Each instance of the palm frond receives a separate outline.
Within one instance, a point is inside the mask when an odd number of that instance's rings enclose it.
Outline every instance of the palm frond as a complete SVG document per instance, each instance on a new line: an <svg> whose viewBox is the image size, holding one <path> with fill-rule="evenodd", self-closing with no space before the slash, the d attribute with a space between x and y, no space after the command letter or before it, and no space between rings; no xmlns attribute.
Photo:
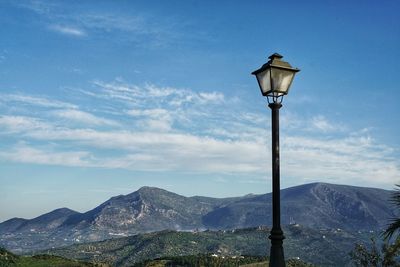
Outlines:
<svg viewBox="0 0 400 267"><path fill-rule="evenodd" d="M396 206L396 208L400 209L400 185L398 184L394 185L396 186L395 190L392 194L391 199L390 197L390 202Z"/></svg>
<svg viewBox="0 0 400 267"><path fill-rule="evenodd" d="M383 233L383 237L387 240L391 238L394 234L400 231L400 218L393 218L387 228ZM396 184L395 187L396 187L393 192L390 198L390 202L393 204L395 209L400 210L400 184Z"/></svg>
<svg viewBox="0 0 400 267"><path fill-rule="evenodd" d="M391 238L396 232L400 231L400 218L395 218L397 219L392 219L392 223L389 224L387 228L383 234L383 235L386 240Z"/></svg>

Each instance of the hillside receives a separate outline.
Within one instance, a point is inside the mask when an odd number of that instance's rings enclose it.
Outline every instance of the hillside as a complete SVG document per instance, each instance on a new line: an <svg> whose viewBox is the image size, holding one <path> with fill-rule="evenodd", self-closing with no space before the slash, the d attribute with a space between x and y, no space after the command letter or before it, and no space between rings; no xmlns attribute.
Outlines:
<svg viewBox="0 0 400 267"><path fill-rule="evenodd" d="M211 267L263 267L268 266L269 262L265 260L267 257L257 256L226 257L215 257L215 255L196 255L194 256L189 256L167 257L162 258L153 260L147 260L133 265L133 267L167 267L174 266L197 267L202 267L206 266ZM309 264L297 259L290 259L286 261L286 267L314 267L314 265Z"/></svg>
<svg viewBox="0 0 400 267"><path fill-rule="evenodd" d="M281 191L281 202L282 224L288 224L292 221L310 227L325 228L329 229L334 228L340 228L353 231L364 230L373 230L382 229L386 226L388 219L394 216L393 211L389 204L390 191L380 189L328 184L322 183L314 183L285 189ZM216 229L227 228L225 229L248 227L253 227L258 225L269 224L272 220L271 194L265 194L246 199L242 199L217 208L203 217L203 223L206 228Z"/></svg>
<svg viewBox="0 0 400 267"><path fill-rule="evenodd" d="M81 225L94 226L100 230L105 229L111 229L114 231L128 231L136 233L166 229L193 229L200 225L202 216L213 209L212 203L207 202L181 196L161 189L149 187L143 187L137 191L127 195L123 195L112 198L94 209L82 214L76 214L70 217L64 222L63 226L70 226Z"/></svg>
<svg viewBox="0 0 400 267"><path fill-rule="evenodd" d="M82 244L50 250L48 253L74 259L97 262L104 262L114 266L129 266L145 260L166 257L205 254L214 254L220 256L229 257L245 255L266 256L269 252L268 228L249 228L224 231L185 232L171 231L166 231L150 233L92 243ZM284 243L286 259L299 257L301 260L321 266L345 266L350 260L348 253L354 248L354 243L362 240L366 241L371 237L371 233L351 233L341 230L315 230L297 225L284 227L286 239Z"/></svg>
<svg viewBox="0 0 400 267"><path fill-rule="evenodd" d="M36 231L50 231L59 227L69 218L74 215L77 215L81 213L71 210L67 208L60 208L35 218L31 220L25 220L19 224L15 231L25 231L33 229Z"/></svg>
<svg viewBox="0 0 400 267"><path fill-rule="evenodd" d="M5 267L94 267L99 266L105 267L108 265L99 265L91 263L83 262L75 260L66 259L58 256L48 255L24 256L18 256L0 247L0 266Z"/></svg>
<svg viewBox="0 0 400 267"><path fill-rule="evenodd" d="M165 190L152 187L144 187L130 194L113 197L93 209L82 214L65 208L59 209L30 220L18 218L11 219L0 224L0 245L16 253L23 253L86 242L98 241L107 239L163 230L228 229L254 227L261 225L271 225L271 194L257 195L249 195L234 198L186 197ZM374 231L384 228L389 218L394 216L388 200L391 192L387 190L320 183L314 183L281 190L282 220L283 225L295 222L306 227L313 227L319 229L334 229L339 228L349 231Z"/></svg>
<svg viewBox="0 0 400 267"><path fill-rule="evenodd" d="M265 267L268 262L265 257L257 256L226 257L217 257L214 255L195 255L191 256L164 257L159 259L148 260L132 265L134 267L167 267L174 266L197 267L201 267L205 266L212 267L249 267L255 264L263 264Z"/></svg>

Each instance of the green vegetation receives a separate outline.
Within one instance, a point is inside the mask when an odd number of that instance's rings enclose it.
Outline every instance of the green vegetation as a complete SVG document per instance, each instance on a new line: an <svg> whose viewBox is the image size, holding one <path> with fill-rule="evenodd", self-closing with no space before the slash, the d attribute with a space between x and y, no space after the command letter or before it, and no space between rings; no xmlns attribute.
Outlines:
<svg viewBox="0 0 400 267"><path fill-rule="evenodd" d="M399 217L391 219L391 222L384 233L385 234L383 234L386 240L391 238L394 234L398 234L398 233L400 229L400 217ZM396 189L393 194L392 192L391 201L399 215L400 211L400 185L396 185Z"/></svg>
<svg viewBox="0 0 400 267"><path fill-rule="evenodd" d="M48 255L22 256L18 256L0 247L0 267L89 267L100 266L102 265L97 265L90 263L82 262L75 260L71 260L63 258L58 256Z"/></svg>
<svg viewBox="0 0 400 267"><path fill-rule="evenodd" d="M137 235L133 236L77 245L50 250L49 254L91 262L106 263L115 266L130 266L150 259L164 259L164 257L172 257L196 255L214 255L229 257L245 255L264 256L268 255L270 243L268 239L269 229L262 228L252 228L221 231L188 232L170 231L164 231ZM295 258L321 266L344 266L351 261L348 252L354 247L354 243L360 240L369 240L371 233L349 233L340 229L326 230L316 230L296 225L284 228L286 238L284 243L286 259Z"/></svg>
<svg viewBox="0 0 400 267"><path fill-rule="evenodd" d="M353 250L350 255L355 266L360 267L379 267L400 266L400 237L396 237L398 238L392 243L385 242L380 246L377 245L375 239L371 239L371 245L368 246L364 244L356 244Z"/></svg>
<svg viewBox="0 0 400 267"><path fill-rule="evenodd" d="M259 256L242 256L238 257L236 256L230 257L211 255L192 255L190 256L170 257L166 257L154 260L147 260L143 262L133 265L133 267L154 267L158 266L163 267L170 267L174 266L179 267L200 267L204 266L217 267L226 267L241 266L250 264L255 263L266 262L267 258Z"/></svg>
<svg viewBox="0 0 400 267"><path fill-rule="evenodd" d="M0 248L0 266L3 267L7 266L11 266L15 265L15 264L18 259L19 258L15 255L2 248Z"/></svg>
<svg viewBox="0 0 400 267"><path fill-rule="evenodd" d="M253 229L236 231L224 231L188 232L166 231L145 234L85 244L82 244L51 250L50 253L69 258L73 258L88 261L105 262L115 266L129 266L145 260L166 257L203 254L216 254L226 256L251 255L263 255L266 253L267 241L267 235L265 231L257 231Z"/></svg>
<svg viewBox="0 0 400 267"><path fill-rule="evenodd" d="M315 265L307 263L301 260L295 259L290 259L286 261L286 267L316 267ZM266 266L265 264L264 267Z"/></svg>
<svg viewBox="0 0 400 267"><path fill-rule="evenodd" d="M262 256L224 256L213 254L209 254L207 255L191 255L185 256L165 257L152 260L147 260L128 266L137 267L240 267L263 267L268 265L268 257ZM0 247L0 267L96 267L105 267L110 265L81 262L74 260L70 260L62 257L51 255L18 256ZM291 259L287 261L287 267L311 267L314 266L295 259Z"/></svg>
<svg viewBox="0 0 400 267"><path fill-rule="evenodd" d="M213 255L195 255L191 256L168 257L152 260L147 260L136 264L132 267L240 267L263 267L268 266L268 257L256 256L224 257ZM291 259L287 261L287 267L313 267L313 265L308 264L302 261L295 259Z"/></svg>
<svg viewBox="0 0 400 267"><path fill-rule="evenodd" d="M392 219L386 230L382 234L384 240L380 241L381 245L378 245L376 239L372 238L369 246L364 243L356 243L354 249L350 252L350 256L355 266L360 267L400 266L400 237L399 233L400 229L400 218L398 217ZM400 185L396 185L397 188L392 195L391 201L394 205L394 207L398 213L396 214L400 214Z"/></svg>

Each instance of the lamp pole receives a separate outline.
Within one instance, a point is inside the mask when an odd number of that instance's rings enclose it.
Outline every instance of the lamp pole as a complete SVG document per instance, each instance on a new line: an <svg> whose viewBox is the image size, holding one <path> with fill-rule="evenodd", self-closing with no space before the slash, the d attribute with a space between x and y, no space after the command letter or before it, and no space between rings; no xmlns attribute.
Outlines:
<svg viewBox="0 0 400 267"><path fill-rule="evenodd" d="M292 67L289 63L282 60L282 55L275 53L269 57L269 61L259 69L251 73L256 76L262 95L266 96L271 110L272 134L271 133L272 141L272 213L273 223L269 238L271 241L270 258L269 267L285 267L285 263L283 245L284 235L281 226L280 199L280 162L279 131L279 111L282 105L283 96L287 94L296 72L300 70Z"/></svg>
<svg viewBox="0 0 400 267"><path fill-rule="evenodd" d="M270 103L269 106L271 110L272 132L272 199L272 208L273 226L270 233L269 239L271 240L270 261L270 266L280 266L278 267L285 266L283 246L283 241L284 237L280 221L281 217L280 210L280 166L279 143L279 110L283 104L279 103Z"/></svg>

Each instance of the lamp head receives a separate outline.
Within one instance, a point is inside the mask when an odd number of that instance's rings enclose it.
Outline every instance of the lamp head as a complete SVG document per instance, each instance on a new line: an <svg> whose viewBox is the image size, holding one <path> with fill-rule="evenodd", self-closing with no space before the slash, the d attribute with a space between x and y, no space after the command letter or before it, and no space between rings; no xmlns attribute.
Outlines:
<svg viewBox="0 0 400 267"><path fill-rule="evenodd" d="M272 99L275 103L280 98L287 94L296 73L301 70L292 67L289 63L282 60L283 56L277 53L275 53L269 56L269 61L263 65L258 69L251 73L256 76L262 95Z"/></svg>

